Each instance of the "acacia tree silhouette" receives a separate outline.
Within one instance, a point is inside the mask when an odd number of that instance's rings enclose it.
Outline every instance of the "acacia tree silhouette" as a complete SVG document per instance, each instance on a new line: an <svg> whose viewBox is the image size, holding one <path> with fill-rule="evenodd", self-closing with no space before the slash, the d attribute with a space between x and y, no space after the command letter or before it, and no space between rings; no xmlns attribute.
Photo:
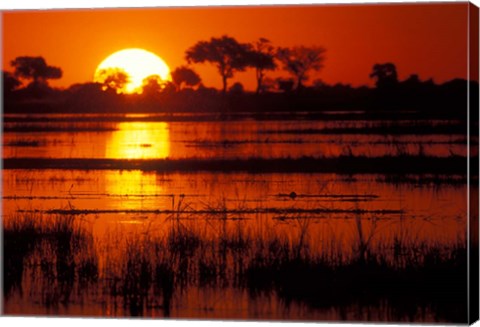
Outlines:
<svg viewBox="0 0 480 327"><path fill-rule="evenodd" d="M222 78L223 88L223 94L225 94L227 89L227 81L234 76L234 73L240 71L244 71L249 63L249 45L237 42L234 38L225 35L219 38L212 38L208 41L200 41L186 51L186 59L188 63L202 63L207 62L216 66L218 71Z"/></svg>
<svg viewBox="0 0 480 327"><path fill-rule="evenodd" d="M201 79L199 75L193 70L185 66L181 66L172 71L171 74L173 82L177 88L177 90L180 90L185 85L192 87L198 85L201 81Z"/></svg>
<svg viewBox="0 0 480 327"><path fill-rule="evenodd" d="M277 67L274 59L275 57L275 50L268 39L261 38L253 44L249 53L249 66L255 68L256 74L257 86L256 91L256 95L263 91L263 81L265 76L265 72L269 70L273 70Z"/></svg>
<svg viewBox="0 0 480 327"><path fill-rule="evenodd" d="M43 57L20 56L11 61L11 65L14 69L14 75L19 78L33 81L30 83L36 85L43 84L47 85L47 79L58 79L62 77L62 70L58 67L48 65Z"/></svg>
<svg viewBox="0 0 480 327"><path fill-rule="evenodd" d="M129 76L123 69L119 68L110 68L106 69L100 70L97 76L97 82L102 83L102 90L113 90L117 93L120 93L129 82L130 80Z"/></svg>
<svg viewBox="0 0 480 327"><path fill-rule="evenodd" d="M298 46L290 48L278 48L277 53L277 57L283 64L283 68L292 75L293 75L296 81L296 89L300 90L303 86L302 82L307 81L309 77L308 75L309 71L318 71L322 69L325 56L326 49L319 46L308 47L302 46Z"/></svg>
<svg viewBox="0 0 480 327"><path fill-rule="evenodd" d="M376 87L380 89L383 88L388 88L393 87L398 84L398 76L395 64L391 63L386 63L382 64L375 64L372 69L372 73L370 74L370 78L376 79Z"/></svg>

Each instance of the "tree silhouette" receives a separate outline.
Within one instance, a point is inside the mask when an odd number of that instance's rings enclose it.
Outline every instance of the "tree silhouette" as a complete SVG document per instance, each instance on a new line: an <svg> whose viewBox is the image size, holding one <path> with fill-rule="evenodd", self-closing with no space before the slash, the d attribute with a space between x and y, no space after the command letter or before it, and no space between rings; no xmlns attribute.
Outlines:
<svg viewBox="0 0 480 327"><path fill-rule="evenodd" d="M185 85L192 87L199 84L201 80L200 76L193 70L185 66L182 66L175 69L175 70L171 72L172 79L178 90L182 89L182 86Z"/></svg>
<svg viewBox="0 0 480 327"><path fill-rule="evenodd" d="M269 70L274 70L276 66L274 58L275 58L275 51L269 40L261 38L252 45L249 54L249 65L254 68L255 68L256 72L257 87L256 92L258 94L263 91L264 91L263 82L265 76L265 72Z"/></svg>
<svg viewBox="0 0 480 327"><path fill-rule="evenodd" d="M283 63L284 69L295 77L297 91L303 87L303 82L308 80L309 76L308 75L309 71L318 71L323 67L323 63L325 59L324 53L327 52L325 48L318 46L308 47L300 46L289 48L279 48L277 51L277 58Z"/></svg>
<svg viewBox="0 0 480 327"><path fill-rule="evenodd" d="M176 91L176 87L173 82L169 81L164 81L161 85L161 93L165 95L170 95L175 93Z"/></svg>
<svg viewBox="0 0 480 327"><path fill-rule="evenodd" d="M274 90L276 89L278 85L277 80L269 77L265 77L262 82L262 90L260 91L264 92Z"/></svg>
<svg viewBox="0 0 480 327"><path fill-rule="evenodd" d="M95 97L103 93L102 88L102 84L94 82L88 82L86 83L77 83L70 86L66 91L69 95L75 94L82 95L80 96Z"/></svg>
<svg viewBox="0 0 480 327"><path fill-rule="evenodd" d="M315 79L312 83L313 89L318 90L320 90L326 87L328 85L321 79Z"/></svg>
<svg viewBox="0 0 480 327"><path fill-rule="evenodd" d="M62 70L58 67L48 65L43 57L35 57L23 56L15 58L15 60L11 61L11 66L15 69L14 74L17 77L28 80L32 80L32 83L36 85L41 84L47 84L47 79L58 79L62 77Z"/></svg>
<svg viewBox="0 0 480 327"><path fill-rule="evenodd" d="M370 74L370 78L376 79L376 88L387 88L392 87L398 84L398 77L396 67L393 63L385 63L383 64L375 64L372 69L372 73Z"/></svg>
<svg viewBox="0 0 480 327"><path fill-rule="evenodd" d="M162 80L160 76L158 75L151 75L142 80L142 88L143 94L148 95L152 95L160 93L162 89Z"/></svg>
<svg viewBox="0 0 480 327"><path fill-rule="evenodd" d="M417 85L421 83L420 79L418 75L419 74L412 74L402 83L409 83L407 84Z"/></svg>
<svg viewBox="0 0 480 327"><path fill-rule="evenodd" d="M284 92L284 93L288 93L292 91L294 86L295 82L293 79L289 78L290 79L277 78L276 80L278 87L278 89Z"/></svg>
<svg viewBox="0 0 480 327"><path fill-rule="evenodd" d="M219 38L212 38L208 41L200 41L186 51L186 60L190 63L202 63L207 62L216 66L222 78L223 88L223 92L225 95L227 88L227 83L228 79L233 77L235 72L240 71L244 71L248 65L249 46L238 42L233 38L225 35Z"/></svg>
<svg viewBox="0 0 480 327"><path fill-rule="evenodd" d="M242 95L244 92L244 87L242 83L238 82L236 82L230 87L229 92L232 94L238 95Z"/></svg>
<svg viewBox="0 0 480 327"><path fill-rule="evenodd" d="M129 76L123 69L119 68L110 68L106 69L100 70L95 80L103 85L102 90L113 90L117 92L115 93L120 93L129 82L130 80Z"/></svg>
<svg viewBox="0 0 480 327"><path fill-rule="evenodd" d="M6 71L2 71L3 89L5 93L11 92L18 88L21 84L21 82L11 73Z"/></svg>

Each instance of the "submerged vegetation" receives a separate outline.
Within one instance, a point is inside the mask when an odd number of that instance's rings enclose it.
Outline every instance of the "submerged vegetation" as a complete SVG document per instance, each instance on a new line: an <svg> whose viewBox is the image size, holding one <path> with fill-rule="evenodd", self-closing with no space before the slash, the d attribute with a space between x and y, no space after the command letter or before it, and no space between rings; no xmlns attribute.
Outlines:
<svg viewBox="0 0 480 327"><path fill-rule="evenodd" d="M365 308L383 303L388 313L385 319L392 321L408 321L427 320L429 315L440 321L466 322L466 281L467 251L464 235L459 235L457 243L445 244L419 241L406 230L389 240L375 238L375 220L368 228L362 225L362 219L358 218L351 248L346 250L342 239L333 239L326 243L309 231L310 220L295 217L294 233L277 233L266 223L247 228L241 221L232 221L217 212L214 216L185 218L181 213L189 207L180 199L165 222L144 224L135 234L123 234L120 230L109 232L105 242L94 239L84 218L65 215L38 216L23 214L5 220L3 228L6 271L4 278L4 298L8 301L13 289L18 289L26 296L49 308L59 308L88 300L118 308L107 314L137 316L156 311L168 317L184 292L191 288L228 287L247 292L249 297L276 295L284 304L299 303L318 308L330 308L344 312L349 307Z"/></svg>

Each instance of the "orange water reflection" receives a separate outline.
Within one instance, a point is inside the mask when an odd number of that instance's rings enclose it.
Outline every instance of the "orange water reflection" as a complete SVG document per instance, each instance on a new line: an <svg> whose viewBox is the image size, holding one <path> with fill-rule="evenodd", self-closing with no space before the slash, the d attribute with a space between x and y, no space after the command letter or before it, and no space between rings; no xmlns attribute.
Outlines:
<svg viewBox="0 0 480 327"><path fill-rule="evenodd" d="M452 155L466 156L466 138L460 134L438 135L434 134L424 135L403 134L399 135L364 134L361 128L380 127L379 122L369 121L346 122L340 121L250 121L227 121L223 122L209 121L187 122L177 121L165 122L148 120L153 118L138 114L128 119L145 119L146 121L130 121L118 122L114 116L111 120L91 121L83 121L89 117L81 115L73 117L68 121L56 121L57 118L47 117L48 122L8 122L4 124L3 146L3 158L10 158L114 158L118 159L167 158L174 159L197 158L221 159L252 158L300 158L305 156L318 157L335 157L343 155L366 156L373 157L403 155L448 157ZM359 134L332 134L317 132L323 129L334 130L340 128L357 129ZM401 122L406 128L415 122ZM472 144L478 144L478 139L473 137ZM444 122L432 122L432 124L448 124Z"/></svg>
<svg viewBox="0 0 480 327"><path fill-rule="evenodd" d="M162 122L149 123L145 122L124 122L117 125L118 130L112 132L107 142L105 152L105 158L126 159L163 159L168 157L170 153L170 140L168 123Z"/></svg>
<svg viewBox="0 0 480 327"><path fill-rule="evenodd" d="M357 175L273 173L269 174L185 172L166 173L119 170L63 170L20 169L2 171L4 191L2 203L5 221L31 214L36 220L48 222L57 218L74 218L76 223L87 231L89 243L66 259L88 267L90 257L98 269L98 277L103 283L93 284L92 293L84 292L72 293L67 306L50 309L45 299L60 288L52 286L34 262L55 262L56 257L39 252L30 254L31 263L22 279L22 286L29 298L15 291L6 304L6 313L65 314L100 316L132 315L110 292L109 282L121 275L130 246L138 246L152 265L157 264L164 254L144 250L149 240L174 241L179 230L206 244L213 244L224 236L242 232L246 239L271 243L276 239L288 239L291 244L297 244L305 238L312 255L337 251L346 257L353 256L359 242L366 239L370 248L386 249L388 259L396 240L400 239L407 244L440 244L446 248L464 238L467 212L465 197L467 185L458 183L442 183L439 175L434 177L434 183L427 183L428 176L417 176L410 182L391 182L383 175ZM336 156L349 151L354 155L394 155L398 153L436 153L437 148L444 147L447 154L454 146L465 150L465 145L448 136L427 136L439 142L434 147L429 147L429 141L422 138L426 151L409 136L405 136L400 145L381 136L357 135L331 135L284 132L300 126L299 122L221 122L188 123L178 122L109 122L83 133L60 126L59 131L28 133L7 133L7 143L11 152L3 155L20 157L150 159L261 157ZM337 320L341 318L361 319L361 315L350 317L331 310L312 310L299 304L284 306L282 298L271 295L258 299L234 287L208 287L191 284L188 291L175 293L171 307L161 302L162 297L157 296L145 307L144 316L167 316L167 307L173 317L252 318ZM203 252L191 260L205 263L216 262L209 252ZM301 123L302 130L311 131L322 127L316 122ZM389 309L379 307L379 314L389 313ZM247 250L244 257L249 261L253 252ZM376 145L383 148L364 150ZM418 320L435 320L427 316ZM377 320L388 320L382 316Z"/></svg>
<svg viewBox="0 0 480 327"><path fill-rule="evenodd" d="M300 237L302 228L306 228L310 253L320 253L326 249L339 249L347 258L353 250L361 230L366 239L372 237L371 248L389 246L400 237L407 242L423 242L448 246L465 235L466 186L450 185L416 185L383 183L377 175L355 175L347 179L335 174L305 174L191 173L168 173L129 171L114 171L4 170L3 175L5 190L3 202L6 221L22 214L19 209L30 210L36 219L48 221L59 217L46 211L53 209L77 210L86 212L75 216L75 221L93 235L92 249L82 249L71 258L80 265L90 255L97 260L100 281L111 281L110 273L121 275L128 247L137 244L141 247L148 239L167 240L174 226L180 226L210 244L221 237L224 229L231 234L243 230L250 240L268 240L277 236L290 239L293 245ZM266 294L261 297L252 297L243 290L232 287L209 287L193 285L184 292L175 293L169 313L174 317L305 319L339 320L341 316L337 308L314 310L300 303L285 305L281 298ZM108 316L127 316L132 314L119 298L105 293L109 284L93 284L92 288L72 293L68 306L48 307L44 299L57 294L59 287L48 284L48 280L32 265L21 282L27 298L16 292L7 299L5 307L8 314L34 314ZM151 301L142 314L149 317L167 316L161 296L151 296ZM387 308L372 306L373 314L365 319L393 320L385 315L392 311ZM284 213L288 209L316 209L334 210L328 213ZM348 198L346 194L371 195L377 196L363 201ZM30 256L37 262L53 259L39 252ZM145 257L154 263L158 255L146 250ZM240 210L259 208L258 212L243 215ZM388 214L380 211L402 209L403 214ZM295 198L279 195L294 191L299 195ZM278 208L274 213L262 213L263 208ZM347 212L354 209L363 210L364 214ZM165 212L179 207L178 213ZM206 210L218 211L216 213L199 213ZM435 320L427 315L420 320ZM363 319L361 314L350 319ZM348 211L335 213L336 209ZM359 312L364 312L364 307L359 307Z"/></svg>
<svg viewBox="0 0 480 327"><path fill-rule="evenodd" d="M136 170L137 171L123 171L116 175L110 174L105 174L105 194L115 197L120 201L120 205L123 209L134 210L145 208L149 206L148 199L149 197L163 194L164 188L160 185L156 183L155 175Z"/></svg>
<svg viewBox="0 0 480 327"><path fill-rule="evenodd" d="M114 131L107 140L105 157L119 159L163 159L168 157L170 153L170 142L169 127L167 123L163 122L148 123L144 122L124 122L117 125L118 130ZM106 174L105 188L106 194L122 196L122 207L126 209L140 209L144 206L143 199L144 195L158 194L163 192L162 187L156 184L154 175L144 173L140 171L128 171L122 172L117 176Z"/></svg>

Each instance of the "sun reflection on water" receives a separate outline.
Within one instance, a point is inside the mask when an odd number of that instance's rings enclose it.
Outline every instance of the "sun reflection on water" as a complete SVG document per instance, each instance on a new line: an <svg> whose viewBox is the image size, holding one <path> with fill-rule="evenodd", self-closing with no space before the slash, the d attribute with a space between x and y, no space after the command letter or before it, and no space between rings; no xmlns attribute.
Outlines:
<svg viewBox="0 0 480 327"><path fill-rule="evenodd" d="M165 188L157 182L155 173L147 173L136 170L132 171L125 171L105 174L105 193L109 195L109 199L116 210L120 208L128 210L149 209L162 204L158 202L164 200Z"/></svg>
<svg viewBox="0 0 480 327"><path fill-rule="evenodd" d="M169 128L168 123L162 122L125 122L117 124L118 130L113 132L110 139L107 143L105 157L113 159L164 159L168 157L170 153L170 147Z"/></svg>
<svg viewBox="0 0 480 327"><path fill-rule="evenodd" d="M169 127L167 123L163 122L122 122L117 125L118 130L114 131L107 142L105 158L116 159L163 159L168 158L170 151L170 144ZM164 193L163 187L156 182L155 174L150 174L139 171L121 171L123 172L112 174L106 174L106 182L105 180L106 193L115 196L120 196L122 207L134 210L152 206L151 201L154 201L156 196Z"/></svg>

